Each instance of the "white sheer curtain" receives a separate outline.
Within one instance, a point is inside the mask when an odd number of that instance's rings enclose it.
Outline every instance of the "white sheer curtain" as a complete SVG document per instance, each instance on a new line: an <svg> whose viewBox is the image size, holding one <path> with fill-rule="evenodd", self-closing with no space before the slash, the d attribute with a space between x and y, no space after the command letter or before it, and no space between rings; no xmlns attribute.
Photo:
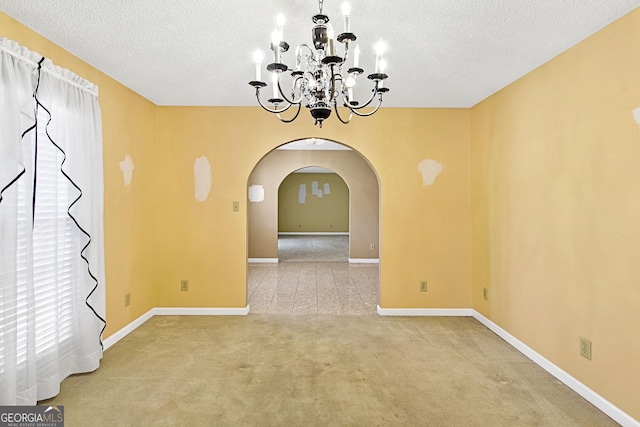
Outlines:
<svg viewBox="0 0 640 427"><path fill-rule="evenodd" d="M101 115L95 86L70 72L55 66L49 61L9 40L0 38L0 405L29 405L58 394L60 381L71 374L96 370L102 355L101 334L104 328L105 297L104 276L102 143Z"/></svg>

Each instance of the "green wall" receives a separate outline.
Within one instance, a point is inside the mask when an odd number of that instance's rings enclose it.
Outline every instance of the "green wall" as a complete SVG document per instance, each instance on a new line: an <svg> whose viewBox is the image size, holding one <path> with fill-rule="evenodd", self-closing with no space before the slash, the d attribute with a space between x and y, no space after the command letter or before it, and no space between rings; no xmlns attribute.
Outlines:
<svg viewBox="0 0 640 427"><path fill-rule="evenodd" d="M335 173L291 173L280 185L278 193L278 232L349 232L349 190L343 179ZM323 191L325 184L329 184L330 194L322 194L322 198L312 194L313 181L317 183L318 191ZM299 190L301 185L306 185L306 195L304 204L299 203Z"/></svg>

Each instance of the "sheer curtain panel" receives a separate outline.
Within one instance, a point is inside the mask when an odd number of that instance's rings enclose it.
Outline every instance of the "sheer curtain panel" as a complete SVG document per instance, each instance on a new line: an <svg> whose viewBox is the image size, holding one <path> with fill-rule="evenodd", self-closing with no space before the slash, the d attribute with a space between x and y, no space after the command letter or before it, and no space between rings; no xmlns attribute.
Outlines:
<svg viewBox="0 0 640 427"><path fill-rule="evenodd" d="M101 115L97 95L97 87L67 70L56 66L42 56L6 39L0 38L0 405L30 405L59 393L60 382L69 375L97 370L102 354L101 334L104 329L105 296L104 277L102 143Z"/></svg>

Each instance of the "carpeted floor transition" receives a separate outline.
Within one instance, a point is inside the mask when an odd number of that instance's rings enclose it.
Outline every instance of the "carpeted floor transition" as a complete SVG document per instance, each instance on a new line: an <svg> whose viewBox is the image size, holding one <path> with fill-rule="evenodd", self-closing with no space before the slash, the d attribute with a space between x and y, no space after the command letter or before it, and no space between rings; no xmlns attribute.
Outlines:
<svg viewBox="0 0 640 427"><path fill-rule="evenodd" d="M64 405L66 426L311 426L322 425L376 426L399 425L424 426L608 426L616 423L499 338L473 318L436 317L432 318L389 318L372 315L358 316L300 316L250 315L245 317L178 316L155 316L105 352L101 367L95 373L72 376L63 381L59 396L39 404Z"/></svg>

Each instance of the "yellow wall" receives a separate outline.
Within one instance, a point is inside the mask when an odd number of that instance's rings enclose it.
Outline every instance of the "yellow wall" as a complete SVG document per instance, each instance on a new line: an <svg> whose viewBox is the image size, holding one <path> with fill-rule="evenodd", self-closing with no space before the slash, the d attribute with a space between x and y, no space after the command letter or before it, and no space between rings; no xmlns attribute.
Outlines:
<svg viewBox="0 0 640 427"><path fill-rule="evenodd" d="M152 282L154 266L153 251L153 209L155 169L154 145L156 138L156 119L157 107L153 104L66 51L4 14L0 11L0 36L11 39L33 51L50 58L54 64L68 69L99 86L99 99L102 112L103 126L105 233L105 243L107 326L104 337L111 335L153 307L153 289ZM132 183L126 189L119 165L128 153L135 164ZM124 294L131 292L131 306L124 308Z"/></svg>
<svg viewBox="0 0 640 427"><path fill-rule="evenodd" d="M473 295L475 308L558 366L635 418L640 420L640 342L637 338L640 327L640 130L631 113L640 103L640 10L636 10L473 108L472 117ZM579 355L579 339L582 335L593 342L593 360L589 361ZM489 289L489 302L482 300L482 287Z"/></svg>
<svg viewBox="0 0 640 427"><path fill-rule="evenodd" d="M289 141L311 137L331 139L353 147L370 161L380 180L381 227L380 232L381 268L381 307L471 307L470 183L469 110L383 109L373 118L357 118L347 127L332 118L321 129L313 126L312 118L303 116L290 125L280 124L275 117L255 107L159 107L157 157L158 174L156 183L162 194L156 201L157 306L245 307L246 303L246 249L247 233L246 196L249 175L261 158L274 148ZM207 156L212 168L212 190L206 202L197 202L194 196L193 167L195 158ZM447 167L432 186L424 187L417 165L424 159L434 159ZM430 280L430 292L419 293L420 280ZM189 279L190 292L180 292L180 279ZM233 201L241 201L240 212L232 212Z"/></svg>
<svg viewBox="0 0 640 427"><path fill-rule="evenodd" d="M332 117L321 130L306 116L287 126L258 108L157 107L0 12L0 34L43 54L99 86L104 125L105 227L108 336L154 306L245 307L246 299L247 218L246 213L247 180L256 163L273 148L292 140L311 137L329 138L352 146L370 161L380 180L381 230L381 307L474 307L522 341L635 418L639 420L640 342L636 337L640 324L640 221L640 131L630 112L640 106L640 12L635 11L471 109L383 109L371 119L359 118L343 127ZM193 162L204 154L212 164L212 189L207 201L197 202L194 197ZM423 186L417 167L423 159L434 159L446 167L432 186ZM132 184L125 189L118 163L129 153L136 165ZM580 335L593 341L593 361L588 361L577 354ZM180 279L190 279L190 292L179 292ZM429 293L418 293L419 280L429 280ZM132 307L122 307L125 292L132 292ZM232 212L232 201L240 201L240 212ZM481 299L484 286L489 290L489 302Z"/></svg>
<svg viewBox="0 0 640 427"><path fill-rule="evenodd" d="M278 191L278 232L349 232L349 189L344 181L337 173L291 173L281 184ZM312 182L316 182L319 190L324 191L324 184L328 184L330 188L330 194L323 194L322 198L312 194ZM302 184L306 189L306 199L304 204L299 203L299 189Z"/></svg>

